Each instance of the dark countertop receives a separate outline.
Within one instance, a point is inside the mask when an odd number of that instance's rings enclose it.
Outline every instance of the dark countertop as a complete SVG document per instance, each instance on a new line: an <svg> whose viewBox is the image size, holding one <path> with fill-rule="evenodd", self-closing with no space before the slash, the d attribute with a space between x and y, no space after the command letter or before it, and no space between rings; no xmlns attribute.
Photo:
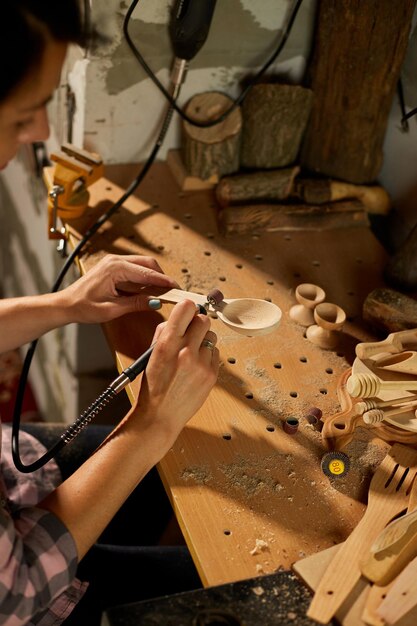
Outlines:
<svg viewBox="0 0 417 626"><path fill-rule="evenodd" d="M112 608L106 614L111 626L312 626L318 623L305 616L311 600L312 594L293 572L284 570L273 574L217 586Z"/></svg>

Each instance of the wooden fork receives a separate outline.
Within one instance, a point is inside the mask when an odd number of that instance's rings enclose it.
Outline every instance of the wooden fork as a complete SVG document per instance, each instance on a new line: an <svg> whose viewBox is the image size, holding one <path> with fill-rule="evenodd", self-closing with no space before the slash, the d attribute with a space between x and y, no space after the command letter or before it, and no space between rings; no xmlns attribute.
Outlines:
<svg viewBox="0 0 417 626"><path fill-rule="evenodd" d="M417 471L417 451L400 444L394 444L373 475L369 488L367 508L363 517L333 558L318 586L307 613L308 617L314 619L320 623L327 624L354 588L361 576L360 561L369 550L372 544L383 529L394 517L407 508L410 489Z"/></svg>

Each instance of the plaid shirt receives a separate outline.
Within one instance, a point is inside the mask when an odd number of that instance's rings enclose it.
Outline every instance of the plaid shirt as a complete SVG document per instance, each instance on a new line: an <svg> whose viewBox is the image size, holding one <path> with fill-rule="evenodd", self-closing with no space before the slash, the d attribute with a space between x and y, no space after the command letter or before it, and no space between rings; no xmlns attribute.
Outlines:
<svg viewBox="0 0 417 626"><path fill-rule="evenodd" d="M21 474L14 466L11 451L11 427L5 424L0 430L1 456L0 490L0 624L10 626L58 626L70 613L85 591L87 585L74 578L78 562L74 541L67 529L55 515L36 505L61 482L60 472L54 460L50 461L42 468L30 474ZM26 464L34 461L45 452L44 447L31 435L21 431L19 440L21 455Z"/></svg>

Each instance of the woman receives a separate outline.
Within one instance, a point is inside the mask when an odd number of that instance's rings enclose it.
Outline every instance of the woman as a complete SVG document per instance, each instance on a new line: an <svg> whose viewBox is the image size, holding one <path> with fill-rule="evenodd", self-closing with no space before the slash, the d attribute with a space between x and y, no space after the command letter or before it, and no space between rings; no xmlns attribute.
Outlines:
<svg viewBox="0 0 417 626"><path fill-rule="evenodd" d="M10 429L3 426L0 522L0 623L12 626L24 624L76 624L83 626L99 626L103 608L110 605L197 586L199 581L185 547L171 549L138 547L142 543L153 543L163 529L164 520L155 518L161 527L156 531L151 508L139 496L160 489L153 468L167 452L188 420L201 407L217 378L219 357L208 316L198 314L194 303L187 300L175 306L167 322L157 326L154 338L156 344L145 373L136 403L120 423L109 433L104 428L90 426L53 461L33 474L18 474L10 460ZM85 44L77 0L3 0L0 48L5 61L0 76L0 167L4 168L22 144L45 140L49 132L46 106L56 88L68 45L73 42ZM0 352L24 345L52 329L72 322L101 323L126 313L146 309L149 301L143 296L118 294L117 285L126 282L170 288L177 286L174 280L164 275L155 260L147 257L109 255L86 275L61 292L0 301ZM21 453L26 463L37 457L57 434L43 425L28 425L21 435Z"/></svg>

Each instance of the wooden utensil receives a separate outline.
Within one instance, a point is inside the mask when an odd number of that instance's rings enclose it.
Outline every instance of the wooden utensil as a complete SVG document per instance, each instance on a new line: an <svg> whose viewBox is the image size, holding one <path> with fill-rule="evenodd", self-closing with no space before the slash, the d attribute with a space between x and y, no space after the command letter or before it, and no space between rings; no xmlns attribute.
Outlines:
<svg viewBox="0 0 417 626"><path fill-rule="evenodd" d="M417 390L417 379L400 381L396 380L382 380L374 374L370 373L359 374L352 374L347 382L347 392L353 397L357 398L359 397L366 398L378 396L380 392L387 391L396 391L400 392L405 391Z"/></svg>
<svg viewBox="0 0 417 626"><path fill-rule="evenodd" d="M383 421L386 418L399 415L403 413L406 413L412 410L416 411L417 403L413 402L402 405L396 405L388 409L378 408L369 409L362 414L362 418L365 424L372 424Z"/></svg>
<svg viewBox="0 0 417 626"><path fill-rule="evenodd" d="M417 352L409 350L410 351L403 351L395 355L380 358L375 361L375 367L386 370L400 372L415 375L417 374Z"/></svg>
<svg viewBox="0 0 417 626"><path fill-rule="evenodd" d="M215 312L220 320L227 326L236 332L249 336L255 336L267 334L273 331L280 323L282 314L281 309L276 305L266 300L251 298L239 298L237 299L224 299L219 302L210 302L209 308ZM207 305L207 296L191 292L178 289L172 289L157 296L161 301L175 303L179 302L185 299L190 299L201 305Z"/></svg>
<svg viewBox="0 0 417 626"><path fill-rule="evenodd" d="M383 619L385 624L395 624L410 612L414 608L417 606L417 558L414 558L399 575L392 584L388 592L377 610L377 614Z"/></svg>
<svg viewBox="0 0 417 626"><path fill-rule="evenodd" d="M346 384L352 372L352 367L343 373L338 382L337 389L338 398L342 409L333 415L325 416L323 420L322 439L325 446L330 450L340 450L354 439L355 429L359 426L363 426L363 412L367 409L366 404L372 401L384 406L384 401L377 399L358 401L350 396L346 389ZM367 426L374 430L376 436L391 444L395 442L411 445L417 443L417 434L415 428L412 432L403 426L401 427L395 422L394 417L389 417L385 420ZM397 401L406 402L416 397L411 395L387 401L387 405L393 404Z"/></svg>
<svg viewBox="0 0 417 626"><path fill-rule="evenodd" d="M381 602L383 596L375 593L374 599L375 604L367 605L372 592L385 592L386 588L370 584L365 578L361 577L354 590L335 614L335 623L345 626L365 626L365 624L373 626L385 626L384 620L375 613ZM292 569L313 592L318 586L321 579L330 563L343 544L338 544L302 559L293 564ZM417 607L410 611L395 626L415 626L417 622Z"/></svg>
<svg viewBox="0 0 417 626"><path fill-rule="evenodd" d="M337 553L341 548L343 544L338 544L311 555L298 561L291 566L293 570L312 591L316 590L324 573ZM365 626L361 621L361 616L365 602L369 586L366 580L362 578L355 588L355 593L354 597L349 597L347 601L340 607L335 615L335 619L336 623L346 626ZM410 624L409 626L414 626L414 624Z"/></svg>
<svg viewBox="0 0 417 626"><path fill-rule="evenodd" d="M389 584L417 554L417 509L415 509L417 493L417 483L415 479L411 492L413 494L411 506L409 503L407 514L394 520L384 529L371 546L368 557L360 565L362 574L371 581L381 586Z"/></svg>
<svg viewBox="0 0 417 626"><path fill-rule="evenodd" d="M387 415L385 413L383 422L376 423L371 425L373 427L378 426L383 430L378 430L378 436L385 438L385 434L389 435L387 439L391 444L395 442L411 445L417 442L417 420L414 409L411 409L407 412ZM357 357L355 359L351 369L352 374L369 374L383 382L416 381L416 377L406 374L395 372L385 372L374 367L374 358L363 360ZM398 406L406 404L405 398L409 398L408 402L414 401L417 396L417 392L404 389L394 389L388 390L381 387L376 397L358 398L360 407L365 403L377 402L375 403L389 402L393 404L392 409ZM406 438L398 438L397 434L402 431L406 431Z"/></svg>
<svg viewBox="0 0 417 626"><path fill-rule="evenodd" d="M378 614L378 610L381 604L392 588L395 582L395 580L383 586L380 584L374 584L370 586L369 591L363 611L362 615L363 621L371 626L384 626L385 622ZM409 514L416 510L417 504L417 480L415 479L411 489L407 512ZM379 539L384 535L386 530L393 526L396 522L391 522L381 533L371 548L375 546Z"/></svg>
<svg viewBox="0 0 417 626"><path fill-rule="evenodd" d="M307 613L309 617L325 625L335 614L338 609L354 588L361 576L359 562L363 554L367 552L371 544L389 521L407 507L410 486L417 470L417 451L400 444L394 444L377 469L372 478L369 489L367 509L362 519L341 547L327 569L316 591Z"/></svg>
<svg viewBox="0 0 417 626"><path fill-rule="evenodd" d="M381 354L385 352L392 353L397 353L409 348L412 346L417 346L417 328L416 328L390 333L384 340L377 342L364 342L356 344L356 355L361 359L367 359L377 354Z"/></svg>

